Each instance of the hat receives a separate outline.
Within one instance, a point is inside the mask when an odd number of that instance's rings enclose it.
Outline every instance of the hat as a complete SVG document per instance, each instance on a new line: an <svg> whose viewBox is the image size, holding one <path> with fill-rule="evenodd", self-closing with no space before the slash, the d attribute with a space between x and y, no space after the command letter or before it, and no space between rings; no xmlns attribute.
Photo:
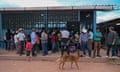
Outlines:
<svg viewBox="0 0 120 72"><path fill-rule="evenodd" d="M19 31L23 31L23 28L19 28Z"/></svg>
<svg viewBox="0 0 120 72"><path fill-rule="evenodd" d="M14 32L17 33L18 33L18 31Z"/></svg>
<svg viewBox="0 0 120 72"><path fill-rule="evenodd" d="M83 29L82 32L86 33L88 31L85 29Z"/></svg>

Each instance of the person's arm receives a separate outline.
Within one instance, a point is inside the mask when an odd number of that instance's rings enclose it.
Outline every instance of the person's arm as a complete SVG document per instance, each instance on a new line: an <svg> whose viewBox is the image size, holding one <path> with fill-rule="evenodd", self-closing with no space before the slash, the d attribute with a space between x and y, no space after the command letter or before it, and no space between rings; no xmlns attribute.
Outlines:
<svg viewBox="0 0 120 72"><path fill-rule="evenodd" d="M81 45L81 34L79 37L79 42Z"/></svg>
<svg viewBox="0 0 120 72"><path fill-rule="evenodd" d="M18 42L19 43L20 43L19 36L19 34L17 34L17 37L16 35Z"/></svg>
<svg viewBox="0 0 120 72"><path fill-rule="evenodd" d="M115 32L113 35L113 40L112 45L115 45L115 43L117 39L117 34Z"/></svg>

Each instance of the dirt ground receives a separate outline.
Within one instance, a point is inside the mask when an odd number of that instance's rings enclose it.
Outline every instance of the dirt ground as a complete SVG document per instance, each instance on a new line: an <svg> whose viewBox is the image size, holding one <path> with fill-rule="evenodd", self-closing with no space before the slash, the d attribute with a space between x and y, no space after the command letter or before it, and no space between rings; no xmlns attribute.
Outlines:
<svg viewBox="0 0 120 72"><path fill-rule="evenodd" d="M120 72L120 65L116 65L105 63L94 63L90 62L90 63L83 62L79 62L79 71L73 63L73 69L70 68L70 64L68 61L65 65L65 69L63 70L59 70L58 65L59 64L55 62L43 61L29 61L31 62L25 61L19 61L5 60L7 61L0 60L0 72Z"/></svg>

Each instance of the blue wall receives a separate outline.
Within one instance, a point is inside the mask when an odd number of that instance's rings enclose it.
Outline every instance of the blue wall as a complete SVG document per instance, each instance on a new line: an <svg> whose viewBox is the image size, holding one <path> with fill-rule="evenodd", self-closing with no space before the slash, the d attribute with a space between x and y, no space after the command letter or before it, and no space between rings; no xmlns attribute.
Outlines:
<svg viewBox="0 0 120 72"><path fill-rule="evenodd" d="M1 39L3 34L2 33L2 16L0 12L0 41Z"/></svg>
<svg viewBox="0 0 120 72"><path fill-rule="evenodd" d="M5 43L4 45L3 39L4 35L2 27L2 14L0 12L0 48L5 48Z"/></svg>

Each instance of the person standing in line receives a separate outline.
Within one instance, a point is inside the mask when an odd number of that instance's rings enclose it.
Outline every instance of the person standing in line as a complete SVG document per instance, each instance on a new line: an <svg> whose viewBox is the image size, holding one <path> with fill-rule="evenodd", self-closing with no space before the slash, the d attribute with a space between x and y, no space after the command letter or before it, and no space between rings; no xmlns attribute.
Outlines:
<svg viewBox="0 0 120 72"><path fill-rule="evenodd" d="M79 41L82 48L83 54L83 56L86 56L86 49L88 52L89 57L91 57L91 50L88 44L88 37L89 37L86 29L83 29L81 34L80 35Z"/></svg>
<svg viewBox="0 0 120 72"><path fill-rule="evenodd" d="M97 52L97 57L101 57L100 52L101 45L101 41L103 36L102 33L101 33L99 28L96 28L96 32L94 34L94 44L93 57L94 59L96 56L96 50Z"/></svg>
<svg viewBox="0 0 120 72"><path fill-rule="evenodd" d="M77 31L74 36L75 42L76 47L79 52L80 47L79 44L80 46L79 41L79 33Z"/></svg>
<svg viewBox="0 0 120 72"><path fill-rule="evenodd" d="M40 53L40 48L41 40L38 32L36 32L36 50L37 54Z"/></svg>
<svg viewBox="0 0 120 72"><path fill-rule="evenodd" d="M10 42L12 33L11 33L10 29L8 29L5 35L6 37L6 50L10 50Z"/></svg>
<svg viewBox="0 0 120 72"><path fill-rule="evenodd" d="M31 59L31 55L30 57L33 46L30 39L28 39L26 45L26 53L27 59L25 60L30 61Z"/></svg>
<svg viewBox="0 0 120 72"><path fill-rule="evenodd" d="M49 55L48 54L48 35L45 29L44 28L41 34L41 40L43 52L43 56Z"/></svg>
<svg viewBox="0 0 120 72"><path fill-rule="evenodd" d="M91 29L88 29L88 41L89 47L92 51L93 47L93 33Z"/></svg>
<svg viewBox="0 0 120 72"><path fill-rule="evenodd" d="M14 36L14 40L16 51L17 55L19 52L19 48L17 36L18 32L17 30Z"/></svg>
<svg viewBox="0 0 120 72"><path fill-rule="evenodd" d="M32 56L36 56L35 49L36 51L36 36L37 38L36 34L36 31L33 27L31 34L30 33L31 42L33 45L32 52Z"/></svg>
<svg viewBox="0 0 120 72"><path fill-rule="evenodd" d="M61 57L64 55L64 51L66 51L69 56L68 42L70 34L71 33L67 30L65 29L61 31Z"/></svg>
<svg viewBox="0 0 120 72"><path fill-rule="evenodd" d="M58 51L60 51L61 47L61 38L62 36L60 31L57 32L58 42Z"/></svg>
<svg viewBox="0 0 120 72"><path fill-rule="evenodd" d="M10 50L13 51L15 47L14 40L14 35L11 35L10 46Z"/></svg>
<svg viewBox="0 0 120 72"><path fill-rule="evenodd" d="M52 53L56 53L57 51L57 42L58 38L56 34L54 33L52 33L51 37L52 49Z"/></svg>
<svg viewBox="0 0 120 72"><path fill-rule="evenodd" d="M25 42L25 34L23 32L23 28L19 28L19 32L17 36L19 46L19 50L20 56L23 54L24 54L23 50L24 52Z"/></svg>
<svg viewBox="0 0 120 72"><path fill-rule="evenodd" d="M114 27L109 27L109 32L107 38L107 57L110 57L110 50L112 47L112 57L117 57L117 49L118 51L117 46L116 44L118 39L116 38L118 38L117 35L118 35L116 31L115 32Z"/></svg>

